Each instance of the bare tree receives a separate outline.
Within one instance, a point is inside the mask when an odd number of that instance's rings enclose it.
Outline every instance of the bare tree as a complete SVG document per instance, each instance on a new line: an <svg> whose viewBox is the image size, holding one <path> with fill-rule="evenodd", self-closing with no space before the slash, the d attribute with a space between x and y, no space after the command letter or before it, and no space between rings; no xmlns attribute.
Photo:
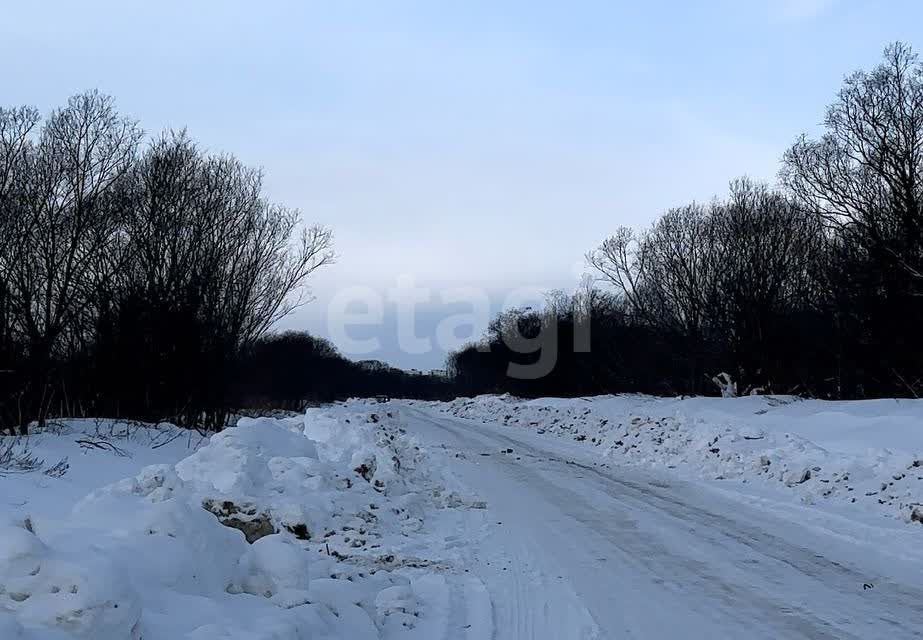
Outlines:
<svg viewBox="0 0 923 640"><path fill-rule="evenodd" d="M779 320L783 315L798 313L818 303L818 265L828 242L817 218L803 212L782 194L745 178L732 181L729 199L713 208L712 214L719 254L718 287L711 314L717 329L728 342L736 368L744 384L765 385L772 374L767 365L773 360L779 338Z"/></svg>
<svg viewBox="0 0 923 640"><path fill-rule="evenodd" d="M890 257L892 261L918 278L923 277L921 248L923 244L923 174L923 67L909 46L896 42L885 50L883 63L870 72L858 71L847 77L835 101L828 109L824 123L826 131L818 141L803 135L785 154L781 178L804 208L853 238L869 251Z"/></svg>
<svg viewBox="0 0 923 640"><path fill-rule="evenodd" d="M0 108L0 421L7 424L12 435L15 431L12 425L18 418L18 403L20 387L15 368L20 364L20 342L18 332L17 316L13 308L11 277L8 267L14 255L19 249L16 243L15 231L21 211L22 199L18 191L22 185L24 159L31 143L30 135L40 120L39 115L35 109L27 107L9 109Z"/></svg>
<svg viewBox="0 0 923 640"><path fill-rule="evenodd" d="M781 178L801 208L822 220L833 232L830 268L826 278L840 340L837 385L847 393L861 395L875 388L884 390L920 376L922 366L918 355L923 347L919 326L923 319L923 133L923 65L909 46L896 42L885 49L883 61L870 72L858 71L848 77L824 119L825 131L818 141L802 136L785 155Z"/></svg>
<svg viewBox="0 0 923 640"><path fill-rule="evenodd" d="M226 387L236 356L282 317L307 300L304 283L315 270L333 260L331 231L317 226L303 228L294 244L291 239L301 225L300 212L269 203L262 192L262 172L245 167L232 156L210 156L199 150L183 131L160 136L143 154L133 174L131 202L124 229L129 260L119 287L123 335L136 333L139 349L148 353L145 402L149 411L161 406L158 394L173 398L175 418L196 426L204 415L210 429L222 427L227 405Z"/></svg>
<svg viewBox="0 0 923 640"><path fill-rule="evenodd" d="M89 311L102 282L112 277L105 265L111 264L108 255L118 242L119 220L110 193L130 169L141 134L135 123L118 115L111 98L92 92L72 97L66 107L51 114L34 143L24 145L14 214L8 222L10 248L0 257L10 291L10 304L27 347L30 366L25 382L31 401L23 415L22 431L30 419L42 420L51 394L48 377L54 355L69 331L85 324L77 321Z"/></svg>
<svg viewBox="0 0 923 640"><path fill-rule="evenodd" d="M691 387L695 389L701 385L702 371L701 362L710 307L715 297L720 264L719 251L709 207L695 203L667 211L652 228L639 236L623 228L603 243L600 248L588 255L589 262L624 298L637 318L652 325L681 332L686 338L690 347L689 362L689 378Z"/></svg>
<svg viewBox="0 0 923 640"><path fill-rule="evenodd" d="M605 240L599 248L587 254L587 261L599 273L603 280L613 285L618 293L627 303L632 313L646 321L652 321L653 310L648 307L646 299L642 296L644 283L649 275L650 254L645 252L644 238L640 236L630 228L624 226L617 229L616 233Z"/></svg>
<svg viewBox="0 0 923 640"><path fill-rule="evenodd" d="M184 132L164 134L138 155L142 133L135 122L119 115L111 98L92 91L71 98L66 106L51 113L42 126L34 108L0 109L0 418L7 427L13 414L23 433L31 420L43 421L52 403L73 408L67 384L74 385L82 408L151 418L176 417L190 426L221 427L229 405L228 386L241 353L286 314L310 299L304 283L315 270L333 260L331 231L319 226L303 226L300 212L270 203L263 193L262 172L243 166L234 156L203 154Z"/></svg>

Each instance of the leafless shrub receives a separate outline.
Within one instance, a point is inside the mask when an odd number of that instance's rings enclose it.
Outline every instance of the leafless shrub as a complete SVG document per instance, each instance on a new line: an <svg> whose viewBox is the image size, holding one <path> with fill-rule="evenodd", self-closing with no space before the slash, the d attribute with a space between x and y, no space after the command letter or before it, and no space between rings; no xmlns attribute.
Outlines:
<svg viewBox="0 0 923 640"><path fill-rule="evenodd" d="M68 457L65 457L53 466L46 468L43 472L44 475L55 478L60 478L64 476L69 469Z"/></svg>
<svg viewBox="0 0 923 640"><path fill-rule="evenodd" d="M2 437L0 441L0 476L15 473L26 473L40 470L44 464L43 460L32 454L28 439L24 437Z"/></svg>
<svg viewBox="0 0 923 640"><path fill-rule="evenodd" d="M85 450L98 450L111 452L120 457L132 457L129 452L109 441L100 439L87 438L76 439L75 443Z"/></svg>

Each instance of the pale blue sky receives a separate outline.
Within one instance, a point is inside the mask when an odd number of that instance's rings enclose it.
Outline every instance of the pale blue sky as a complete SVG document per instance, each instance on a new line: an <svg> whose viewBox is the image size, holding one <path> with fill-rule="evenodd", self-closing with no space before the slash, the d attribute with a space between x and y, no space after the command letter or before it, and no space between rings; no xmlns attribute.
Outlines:
<svg viewBox="0 0 923 640"><path fill-rule="evenodd" d="M313 280L317 300L285 323L327 334L326 309L336 290L360 284L384 292L403 274L437 290L462 285L485 288L496 302L512 287L572 287L581 269L583 255L620 224L646 225L665 207L722 193L730 179L742 173L773 180L782 151L802 131L815 129L846 72L875 64L885 44L899 38L923 48L923 5L913 1L773 0L694 2L378 2L55 2L6 4L0 26L4 104L30 103L46 111L80 90L95 88L115 95L123 112L137 117L148 131L184 126L208 149L231 152L266 170L270 197L303 210L305 218L334 228L340 261ZM402 355L396 345L393 312L386 306L380 353L368 354L407 366L438 366L444 354ZM424 322L431 327L445 311L433 299Z"/></svg>

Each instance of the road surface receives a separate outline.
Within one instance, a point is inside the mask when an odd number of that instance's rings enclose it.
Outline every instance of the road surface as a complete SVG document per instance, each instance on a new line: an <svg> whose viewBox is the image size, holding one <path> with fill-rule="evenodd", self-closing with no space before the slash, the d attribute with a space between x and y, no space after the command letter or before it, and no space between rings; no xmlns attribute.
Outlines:
<svg viewBox="0 0 923 640"><path fill-rule="evenodd" d="M432 451L442 451L449 471L473 496L488 503L486 510L473 510L456 536L477 541L467 567L457 569L467 586L454 595L456 610L446 637L472 639L482 636L503 640L674 639L867 639L923 637L923 572L920 565L848 536L787 520L697 483L681 481L675 474L609 466L590 449L550 435L449 417L430 409L407 408L408 428ZM474 606L473 599L472 581L485 586L490 606Z"/></svg>

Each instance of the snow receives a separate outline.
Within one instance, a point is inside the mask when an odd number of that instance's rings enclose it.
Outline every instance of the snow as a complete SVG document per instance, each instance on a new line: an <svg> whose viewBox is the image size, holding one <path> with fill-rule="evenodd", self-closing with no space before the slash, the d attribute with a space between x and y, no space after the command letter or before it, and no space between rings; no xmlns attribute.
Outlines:
<svg viewBox="0 0 923 640"><path fill-rule="evenodd" d="M431 579L440 564L430 557L442 552L427 528L436 525L441 510L468 508L443 486L424 452L404 430L397 406L353 402L282 418L242 418L236 426L205 439L170 425L125 424L111 421L64 421L26 439L11 441L20 460L34 460L31 471L11 464L0 476L0 637L27 640L89 639L100 640L232 639L236 640L351 639L430 636L413 633L443 633L446 620L427 611L434 598ZM66 457L69 469L58 477L42 472Z"/></svg>
<svg viewBox="0 0 923 640"><path fill-rule="evenodd" d="M472 494L487 501L486 509L461 512L457 536L470 541L463 566L488 594L489 618L476 588L468 589L453 606L453 627L473 629L486 619L491 627L468 637L549 640L619 638L669 639L760 638L848 638L854 640L921 637L923 622L919 576L923 569L919 524L882 516L885 511L866 512L847 502L838 511L832 501L806 504L796 489L782 483L703 478L695 451L688 452L689 468L668 467L680 454L658 457L650 448L643 464L593 442L601 416L590 406L597 402L613 413L647 419L661 411L672 418L685 403L719 411L711 401L665 401L647 398L524 401L493 397L453 403L413 403L406 413L408 427ZM722 426L697 425L689 416L682 429L724 432ZM490 417L487 421L449 415L464 405L467 413ZM739 408L720 409L737 416Z"/></svg>
<svg viewBox="0 0 923 640"><path fill-rule="evenodd" d="M641 396L522 400L505 396L484 396L447 403L354 401L310 409L302 416L242 418L237 425L207 439L167 424L148 425L102 420L67 420L27 438L0 441L13 454L0 460L0 638L22 640L319 640L422 640L658 638L731 638L910 638L923 627L920 533L923 495L923 403L916 401L824 402L778 397L664 399Z"/></svg>
<svg viewBox="0 0 923 640"><path fill-rule="evenodd" d="M255 541L239 560L235 580L227 589L233 593L244 593L271 598L277 597L290 602L299 598L309 601L306 596L309 585L310 563L303 549L286 536L279 534L271 534Z"/></svg>
<svg viewBox="0 0 923 640"><path fill-rule="evenodd" d="M138 636L137 627L141 611L140 598L104 554L92 549L80 554L49 548L32 533L21 527L7 526L0 529L0 575L4 576L3 592L4 598L3 611L12 615L15 621L7 625L23 638L24 628L47 626L53 620L53 627L60 635L47 637L64 637L64 632L79 636L107 638Z"/></svg>
<svg viewBox="0 0 923 640"><path fill-rule="evenodd" d="M259 487L278 490L280 482L270 463L281 464L289 460L296 464L300 458L317 459L317 451L312 441L290 428L290 422L263 418L259 420L246 419L235 429L228 429L213 436L208 445L200 449L177 464L176 471L181 480L207 485L209 489L220 493L244 495L253 493Z"/></svg>
<svg viewBox="0 0 923 640"><path fill-rule="evenodd" d="M884 400L841 402L808 400L787 396L752 396L737 398L659 398L629 395L586 398L520 400L507 396L485 396L433 405L440 412L559 436L596 449L602 458L621 464L670 469L686 477L747 484L773 484L783 486L804 504L827 503L849 511L860 510L914 522L923 502L923 400Z"/></svg>

